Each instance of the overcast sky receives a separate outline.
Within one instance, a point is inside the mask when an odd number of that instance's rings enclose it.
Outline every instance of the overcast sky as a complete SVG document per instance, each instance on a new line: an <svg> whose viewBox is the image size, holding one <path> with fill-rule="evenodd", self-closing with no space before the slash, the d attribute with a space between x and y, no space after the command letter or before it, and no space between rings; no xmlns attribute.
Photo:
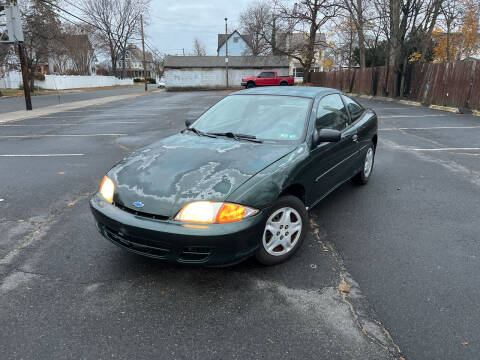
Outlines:
<svg viewBox="0 0 480 360"><path fill-rule="evenodd" d="M207 51L207 55L216 55L217 45L217 34L225 32L225 24L224 17L228 18L228 27L229 33L233 30L237 28L238 24L239 13L246 8L250 0L151 0L150 24L146 28L147 41L162 53L173 54L181 54L184 47L186 54L192 52L194 38L198 37L206 47Z"/></svg>

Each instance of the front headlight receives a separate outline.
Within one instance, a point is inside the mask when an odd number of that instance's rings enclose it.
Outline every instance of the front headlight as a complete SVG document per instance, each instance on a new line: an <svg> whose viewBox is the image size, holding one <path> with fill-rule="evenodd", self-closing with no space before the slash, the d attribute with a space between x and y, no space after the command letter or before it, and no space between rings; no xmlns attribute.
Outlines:
<svg viewBox="0 0 480 360"><path fill-rule="evenodd" d="M105 175L100 186L100 193L105 200L111 203L113 203L113 198L114 194L115 186L112 180L106 176Z"/></svg>
<svg viewBox="0 0 480 360"><path fill-rule="evenodd" d="M227 223L240 221L257 213L258 213L258 210L245 206L237 204L221 202L201 201L195 201L184 206L178 213L175 218L176 221L199 223Z"/></svg>

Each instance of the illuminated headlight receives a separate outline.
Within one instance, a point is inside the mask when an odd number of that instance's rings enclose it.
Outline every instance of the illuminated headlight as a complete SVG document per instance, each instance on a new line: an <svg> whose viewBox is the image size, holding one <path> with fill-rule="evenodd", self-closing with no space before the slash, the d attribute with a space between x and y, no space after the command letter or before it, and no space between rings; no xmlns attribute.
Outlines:
<svg viewBox="0 0 480 360"><path fill-rule="evenodd" d="M184 222L199 223L227 223L240 221L258 213L258 210L245 206L237 204L221 202L200 201L196 201L188 204L183 207L176 216L175 220Z"/></svg>
<svg viewBox="0 0 480 360"><path fill-rule="evenodd" d="M113 198L114 194L115 186L112 180L106 176L105 175L100 186L100 193L105 200L111 203L113 203Z"/></svg>

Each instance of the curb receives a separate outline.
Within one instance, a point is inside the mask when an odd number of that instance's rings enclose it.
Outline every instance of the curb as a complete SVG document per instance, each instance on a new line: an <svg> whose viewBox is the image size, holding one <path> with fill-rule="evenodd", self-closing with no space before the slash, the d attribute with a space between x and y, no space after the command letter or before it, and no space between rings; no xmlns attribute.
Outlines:
<svg viewBox="0 0 480 360"><path fill-rule="evenodd" d="M5 113L0 113L1 118L0 123L1 124L39 117L58 113L74 109L77 109L91 106L107 104L108 103L143 96L147 94L162 92L161 89L133 94L126 94L93 99L73 102L51 106L35 109L30 111L24 110Z"/></svg>
<svg viewBox="0 0 480 360"><path fill-rule="evenodd" d="M398 104L399 103L412 106L422 106L422 103L414 101L404 100L398 100Z"/></svg>
<svg viewBox="0 0 480 360"><path fill-rule="evenodd" d="M480 111L476 110L473 110L472 113L474 116L479 116L480 118Z"/></svg>
<svg viewBox="0 0 480 360"><path fill-rule="evenodd" d="M433 105L433 104L428 107L431 109L432 109L444 111L455 113L460 113L460 110L457 108L453 107L449 107L437 105Z"/></svg>

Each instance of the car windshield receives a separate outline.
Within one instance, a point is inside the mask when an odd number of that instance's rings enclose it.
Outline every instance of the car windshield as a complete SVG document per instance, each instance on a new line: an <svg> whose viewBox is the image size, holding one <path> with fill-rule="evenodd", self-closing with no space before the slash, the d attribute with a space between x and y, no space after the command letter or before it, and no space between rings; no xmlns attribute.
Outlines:
<svg viewBox="0 0 480 360"><path fill-rule="evenodd" d="M252 136L262 140L285 141L297 141L302 137L306 122L306 117L310 107L311 99L289 96L257 95L234 95L224 98L207 111L191 126L204 133L231 133Z"/></svg>

